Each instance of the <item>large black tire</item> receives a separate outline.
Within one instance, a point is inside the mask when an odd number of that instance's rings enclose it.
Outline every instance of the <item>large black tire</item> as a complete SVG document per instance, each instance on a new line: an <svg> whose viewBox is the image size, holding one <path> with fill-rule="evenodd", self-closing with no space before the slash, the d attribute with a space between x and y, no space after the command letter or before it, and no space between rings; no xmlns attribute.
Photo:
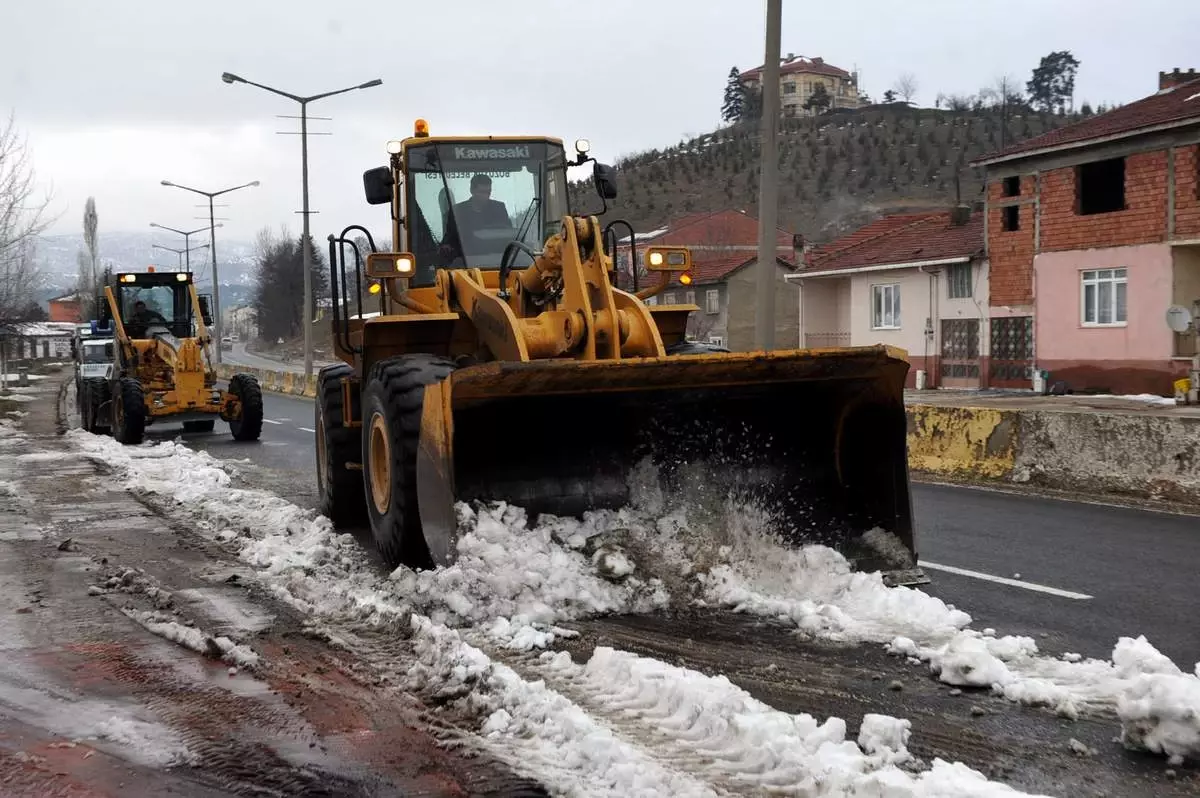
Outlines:
<svg viewBox="0 0 1200 798"><path fill-rule="evenodd" d="M382 557L389 568L402 564L415 569L431 568L433 564L421 527L417 496L416 467L425 386L442 381L454 371L456 365L447 359L430 355L406 355L377 362L370 370L362 400L362 461L366 504L373 534Z"/></svg>
<svg viewBox="0 0 1200 798"><path fill-rule="evenodd" d="M186 433L205 433L212 432L215 427L215 421L210 419L208 420L195 420L183 422L183 431Z"/></svg>
<svg viewBox="0 0 1200 798"><path fill-rule="evenodd" d="M236 374L229 380L229 391L239 399L241 410L239 417L229 421L230 431L236 441L257 441L261 434L264 414L262 392L257 379L251 375L243 374Z"/></svg>
<svg viewBox="0 0 1200 798"><path fill-rule="evenodd" d="M729 349L706 343L687 341L681 341L665 349L668 356L692 355L723 353L729 353Z"/></svg>
<svg viewBox="0 0 1200 798"><path fill-rule="evenodd" d="M101 378L88 378L83 381L83 395L80 400L83 427L87 432L97 433L109 429L102 411L103 405L107 398L110 389L108 380Z"/></svg>
<svg viewBox="0 0 1200 798"><path fill-rule="evenodd" d="M135 378L123 377L115 382L114 387L116 394L112 401L113 435L118 442L129 445L137 445L143 442L146 417L146 408L143 388Z"/></svg>
<svg viewBox="0 0 1200 798"><path fill-rule="evenodd" d="M321 512L330 519L336 528L360 526L366 521L366 512L363 475L346 467L347 462L360 462L362 454L362 429L344 426L342 378L353 376L354 370L344 363L322 368L319 373L315 409L315 441L318 488ZM358 390L352 392L353 416L361 416Z"/></svg>

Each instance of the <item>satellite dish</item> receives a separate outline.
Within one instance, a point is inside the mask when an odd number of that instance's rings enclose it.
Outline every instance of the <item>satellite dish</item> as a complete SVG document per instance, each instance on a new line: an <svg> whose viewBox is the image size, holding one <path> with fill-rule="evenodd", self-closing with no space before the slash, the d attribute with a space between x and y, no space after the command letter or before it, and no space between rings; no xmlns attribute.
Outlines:
<svg viewBox="0 0 1200 798"><path fill-rule="evenodd" d="M1179 305L1171 305L1166 312L1166 318L1167 326L1173 331L1177 333L1182 333L1187 332L1191 325L1193 320L1192 314L1186 307Z"/></svg>

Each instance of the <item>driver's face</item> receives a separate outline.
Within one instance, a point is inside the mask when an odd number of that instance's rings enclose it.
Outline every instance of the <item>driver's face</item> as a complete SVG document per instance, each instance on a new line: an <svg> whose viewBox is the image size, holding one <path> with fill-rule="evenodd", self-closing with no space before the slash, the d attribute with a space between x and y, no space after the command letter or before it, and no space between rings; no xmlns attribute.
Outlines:
<svg viewBox="0 0 1200 798"><path fill-rule="evenodd" d="M490 198L492 189L490 185L486 184L483 184L472 187L471 191L471 195L476 204L481 204Z"/></svg>

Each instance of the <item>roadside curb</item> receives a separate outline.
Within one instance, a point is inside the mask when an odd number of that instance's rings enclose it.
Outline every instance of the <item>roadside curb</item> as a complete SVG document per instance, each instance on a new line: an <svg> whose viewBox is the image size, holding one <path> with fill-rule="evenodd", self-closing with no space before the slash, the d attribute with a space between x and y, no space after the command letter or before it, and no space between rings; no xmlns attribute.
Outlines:
<svg viewBox="0 0 1200 798"><path fill-rule="evenodd" d="M317 382L316 373L306 381L303 375L292 372L264 369L236 364L222 363L216 366L218 378L227 380L236 374L248 374L255 377L263 390L315 399Z"/></svg>
<svg viewBox="0 0 1200 798"><path fill-rule="evenodd" d="M1192 416L1138 415L912 404L907 407L909 465L913 472L959 480L990 481L1096 494L1106 494L1200 506L1200 418Z"/></svg>

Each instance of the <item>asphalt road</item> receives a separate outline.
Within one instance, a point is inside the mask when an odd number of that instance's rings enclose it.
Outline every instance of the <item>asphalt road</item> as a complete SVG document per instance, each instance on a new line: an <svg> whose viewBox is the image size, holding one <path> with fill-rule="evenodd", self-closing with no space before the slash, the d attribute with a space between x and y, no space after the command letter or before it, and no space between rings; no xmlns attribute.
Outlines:
<svg viewBox="0 0 1200 798"><path fill-rule="evenodd" d="M978 627L1034 636L1042 650L1055 654L1068 651L1107 659L1118 637L1143 635L1187 671L1200 659L1200 624L1196 616L1195 567L1200 561L1200 518L976 488L915 483L913 488L920 554L933 581L923 589L972 614ZM259 444L234 443L222 422L212 434L184 436L188 444L222 458L249 459L250 479L305 506L315 506L313 408L310 400L267 393L265 397L266 424ZM941 570L943 566L972 572L968 575ZM995 578L1012 580L1011 585L990 581ZM178 428L154 433L177 435Z"/></svg>
<svg viewBox="0 0 1200 798"><path fill-rule="evenodd" d="M247 351L245 342L233 343L233 349L222 353L223 361L232 364L241 364L256 368L302 373L304 369L303 360L299 359L292 362L285 362L253 354ZM314 372L327 362L314 360Z"/></svg>

